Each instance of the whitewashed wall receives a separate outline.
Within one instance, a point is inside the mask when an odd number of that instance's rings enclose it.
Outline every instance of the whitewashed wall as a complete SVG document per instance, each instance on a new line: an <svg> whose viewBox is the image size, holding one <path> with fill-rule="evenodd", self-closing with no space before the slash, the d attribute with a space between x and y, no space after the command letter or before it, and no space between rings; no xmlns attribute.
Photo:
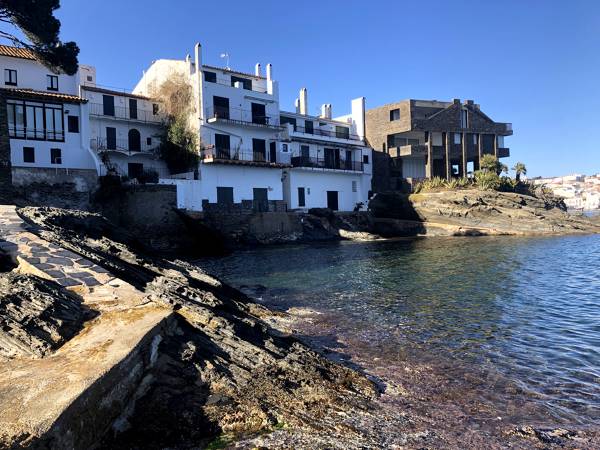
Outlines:
<svg viewBox="0 0 600 450"><path fill-rule="evenodd" d="M239 203L243 200L253 200L253 188L268 188L268 200L283 200L282 173L282 169L245 166L214 164L202 164L200 173L203 189L203 198L207 198L210 203L217 203L217 187L233 187L234 202Z"/></svg>

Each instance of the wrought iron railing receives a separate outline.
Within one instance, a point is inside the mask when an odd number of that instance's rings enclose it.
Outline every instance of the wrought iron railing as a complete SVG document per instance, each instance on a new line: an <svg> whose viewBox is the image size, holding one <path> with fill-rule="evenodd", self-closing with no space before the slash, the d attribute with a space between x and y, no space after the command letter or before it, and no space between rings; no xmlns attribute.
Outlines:
<svg viewBox="0 0 600 450"><path fill-rule="evenodd" d="M294 132L306 134L310 135L331 137L340 139L355 140L361 140L358 135L342 132L335 130L328 130L317 127L309 128L298 126L292 124Z"/></svg>
<svg viewBox="0 0 600 450"><path fill-rule="evenodd" d="M308 167L330 169L352 171L363 171L364 169L363 162L350 160L330 158L326 157L324 158L318 157L296 156L292 156L291 161L293 167Z"/></svg>
<svg viewBox="0 0 600 450"><path fill-rule="evenodd" d="M101 117L113 117L118 119L131 120L153 123L160 123L162 120L162 116L154 111L139 108L133 109L126 107L121 107L113 106L115 107L106 106L101 103L90 103L90 115Z"/></svg>
<svg viewBox="0 0 600 450"><path fill-rule="evenodd" d="M244 161L266 163L278 163L277 159L277 155L270 155L270 151L256 151L249 149L232 149L212 147L210 148L206 148L201 151L201 160L214 160L237 161ZM275 156L275 158L271 158L271 156Z"/></svg>
<svg viewBox="0 0 600 450"><path fill-rule="evenodd" d="M98 151L103 151L110 150L126 152L130 153L149 152L155 151L159 147L160 143L156 142L150 145L145 142L141 142L137 143L131 142L127 139L118 139L96 138L92 138L90 144L92 149Z"/></svg>
<svg viewBox="0 0 600 450"><path fill-rule="evenodd" d="M254 112L253 111L239 108L213 106L206 108L206 120L215 119L227 121L234 123L249 124L259 126L279 127L279 117Z"/></svg>

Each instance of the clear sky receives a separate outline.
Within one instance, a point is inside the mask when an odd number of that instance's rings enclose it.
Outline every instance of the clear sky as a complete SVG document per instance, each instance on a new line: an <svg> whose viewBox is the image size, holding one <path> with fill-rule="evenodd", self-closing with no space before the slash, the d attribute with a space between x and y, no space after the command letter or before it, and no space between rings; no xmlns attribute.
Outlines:
<svg viewBox="0 0 600 450"><path fill-rule="evenodd" d="M301 87L308 88L309 111L316 114L321 103L332 103L334 116L350 113L350 99L365 95L368 108L407 98L449 100L453 98L473 99L496 121L513 123L515 135L505 140L511 151L510 165L518 160L526 163L530 175L554 175L578 172L590 174L600 172L600 1L556 0L489 1L485 0L422 1L362 0L297 2L262 0L258 2L160 0L62 0L58 16L62 23L62 40L75 40L81 48L80 62L96 66L98 83L131 89L152 60L162 58L184 58L197 40L203 44L205 64L224 65L219 53L229 52L233 69L252 72L255 62L273 63L274 76L280 83L281 107L290 111Z"/></svg>

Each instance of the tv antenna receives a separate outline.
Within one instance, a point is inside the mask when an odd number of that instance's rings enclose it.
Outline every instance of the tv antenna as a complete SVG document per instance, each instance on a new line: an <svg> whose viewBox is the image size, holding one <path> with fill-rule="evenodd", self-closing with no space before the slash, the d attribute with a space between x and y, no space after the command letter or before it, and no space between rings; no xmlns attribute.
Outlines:
<svg viewBox="0 0 600 450"><path fill-rule="evenodd" d="M225 59L226 60L226 64L225 68L228 70L230 70L229 63L230 65L230 55L226 52L220 54L220 57Z"/></svg>

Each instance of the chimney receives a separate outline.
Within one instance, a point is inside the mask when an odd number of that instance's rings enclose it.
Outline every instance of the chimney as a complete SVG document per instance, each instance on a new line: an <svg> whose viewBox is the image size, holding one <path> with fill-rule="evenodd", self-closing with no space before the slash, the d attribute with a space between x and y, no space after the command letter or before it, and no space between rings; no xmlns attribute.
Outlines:
<svg viewBox="0 0 600 450"><path fill-rule="evenodd" d="M266 67L266 77L268 81L271 81L272 79L272 64L268 63Z"/></svg>
<svg viewBox="0 0 600 450"><path fill-rule="evenodd" d="M301 108L300 103L300 99L296 98L298 99L295 99L294 104L296 113L300 113Z"/></svg>
<svg viewBox="0 0 600 450"><path fill-rule="evenodd" d="M323 104L321 107L321 112L320 117L322 118L326 118L327 116L327 104Z"/></svg>
<svg viewBox="0 0 600 450"><path fill-rule="evenodd" d="M257 76L261 76L261 64L259 63L258 62L255 66L255 75Z"/></svg>
<svg viewBox="0 0 600 450"><path fill-rule="evenodd" d="M327 119L331 119L332 117L332 106L331 104L327 104Z"/></svg>
<svg viewBox="0 0 600 450"><path fill-rule="evenodd" d="M472 106L474 103L474 101L472 100L465 100L464 103L465 105Z"/></svg>
<svg viewBox="0 0 600 450"><path fill-rule="evenodd" d="M307 115L308 113L308 108L307 89L305 88L301 88L299 94L299 113L303 115Z"/></svg>
<svg viewBox="0 0 600 450"><path fill-rule="evenodd" d="M461 103L460 99L454 98L453 101L454 104L459 104Z"/></svg>

